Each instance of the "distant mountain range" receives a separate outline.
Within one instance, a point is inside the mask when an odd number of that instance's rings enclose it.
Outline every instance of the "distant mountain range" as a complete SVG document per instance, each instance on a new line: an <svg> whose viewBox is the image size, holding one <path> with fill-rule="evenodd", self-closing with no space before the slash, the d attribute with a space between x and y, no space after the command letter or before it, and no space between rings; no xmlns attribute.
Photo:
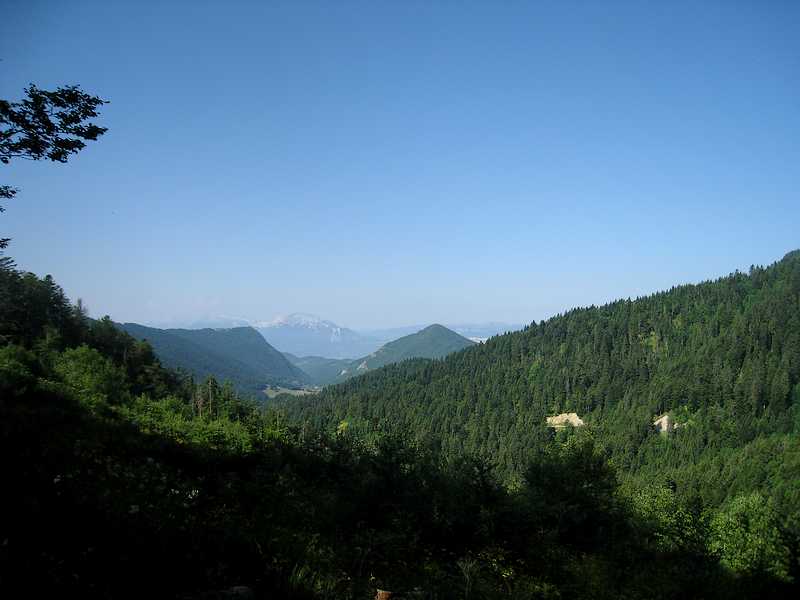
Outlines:
<svg viewBox="0 0 800 600"><path fill-rule="evenodd" d="M135 338L148 341L165 367L185 370L200 379L212 375L221 382L228 380L239 390L246 393L261 392L268 386L291 387L321 386L342 381L388 364L411 358L439 358L472 345L474 342L440 325L432 325L412 334L390 342L357 359L304 356L279 352L253 327L186 329L160 329L131 323L117 324ZM319 332L349 332L330 323L308 319L304 321L296 315L289 323L282 322L274 329L300 327L312 331L316 325Z"/></svg>
<svg viewBox="0 0 800 600"><path fill-rule="evenodd" d="M340 326L333 322L311 314L295 313L269 321L251 321L236 317L209 317L193 321L177 322L153 326L170 329L177 327L189 329L210 328L218 329L251 326L261 333L270 344L280 351L299 357L310 357L353 360L371 354L387 343L418 332L424 328L424 324L401 327L358 331ZM473 341L482 342L495 335L522 329L525 325L494 322L487 323L443 325L449 329Z"/></svg>
<svg viewBox="0 0 800 600"><path fill-rule="evenodd" d="M186 370L201 379L212 375L221 382L230 380L239 391L250 393L262 391L267 385L298 386L310 383L308 376L274 348L253 327L238 327L226 329L159 329L132 323L125 323L118 326L136 338L148 341L163 364L171 368Z"/></svg>
<svg viewBox="0 0 800 600"><path fill-rule="evenodd" d="M383 341L369 336L365 336L345 327L341 327L330 321L324 320L314 315L302 313L297 313L269 322L252 324L264 337L268 342L283 352L287 352L299 356L319 356L329 358L352 358L373 352L381 346Z"/></svg>
<svg viewBox="0 0 800 600"><path fill-rule="evenodd" d="M315 356L299 357L292 354L286 354L287 359L306 373L315 385L324 385L339 382L389 364L412 358L440 358L473 345L474 342L441 325L434 324L414 333L389 342L370 354L358 359L332 359Z"/></svg>

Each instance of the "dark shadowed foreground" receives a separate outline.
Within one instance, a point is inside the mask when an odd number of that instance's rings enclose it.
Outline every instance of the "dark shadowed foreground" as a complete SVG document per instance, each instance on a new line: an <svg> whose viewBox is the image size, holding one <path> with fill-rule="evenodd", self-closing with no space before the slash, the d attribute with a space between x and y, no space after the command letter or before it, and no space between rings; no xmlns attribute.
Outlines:
<svg viewBox="0 0 800 600"><path fill-rule="evenodd" d="M705 504L701 496L681 493L673 481L630 482L621 488L595 433L586 429L562 432L527 451L525 466L509 479L493 464L468 453L447 453L435 436L407 435L403 426L356 431L346 425L316 430L307 425L289 426L278 412L264 410L212 379L197 383L161 368L148 345L118 330L110 320L89 321L52 280L18 272L6 258L0 271L0 446L4 458L0 561L0 596L9 597L77 596L86 598L231 597L233 586L246 586L258 598L372 598L379 588L410 598L684 598L793 596L797 574L797 513L775 502L764 485L751 485L720 505ZM796 443L796 433L785 432L785 443Z"/></svg>

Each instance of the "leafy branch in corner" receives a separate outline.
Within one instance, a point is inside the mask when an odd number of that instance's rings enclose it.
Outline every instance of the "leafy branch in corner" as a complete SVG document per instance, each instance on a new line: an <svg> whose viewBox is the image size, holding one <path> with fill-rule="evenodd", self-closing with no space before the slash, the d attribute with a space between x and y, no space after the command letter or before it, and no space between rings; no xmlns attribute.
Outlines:
<svg viewBox="0 0 800 600"><path fill-rule="evenodd" d="M98 110L107 101L82 91L78 85L60 87L53 91L42 90L31 84L25 90L26 97L18 103L0 99L0 163L9 164L12 159L19 158L30 160L48 159L55 162L66 163L71 154L76 154L85 147L87 141L95 141L108 130L89 121L99 115ZM18 190L12 186L0 185L0 201L12 199ZM9 238L1 238L0 249L7 247ZM5 209L0 205L0 213Z"/></svg>

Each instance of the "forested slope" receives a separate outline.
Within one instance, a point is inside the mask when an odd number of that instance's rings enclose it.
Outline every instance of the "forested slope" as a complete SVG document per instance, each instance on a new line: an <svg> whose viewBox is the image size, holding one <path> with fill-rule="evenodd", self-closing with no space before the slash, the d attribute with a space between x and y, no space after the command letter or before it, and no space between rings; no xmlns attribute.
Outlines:
<svg viewBox="0 0 800 600"><path fill-rule="evenodd" d="M474 342L439 324L434 324L424 328L417 332L387 343L373 353L354 362L355 374L359 373L366 369L375 369L390 364L400 362L412 358L441 358L452 353L474 345Z"/></svg>
<svg viewBox="0 0 800 600"><path fill-rule="evenodd" d="M267 343L257 331L249 326L226 329L159 329L132 323L125 323L118 326L136 338L149 342L162 362L170 368L185 370L201 380L210 375L221 381L231 381L239 391L246 393L259 393L269 384L298 385L305 383L308 377L298 368L293 365L279 352Z"/></svg>
<svg viewBox="0 0 800 600"><path fill-rule="evenodd" d="M167 330L172 334L197 344L211 351L218 352L235 359L267 377L270 383L303 384L307 376L301 369L297 368L280 352L268 343L261 334L252 327L234 327L236 328L213 329L209 328L199 329L173 329Z"/></svg>
<svg viewBox="0 0 800 600"><path fill-rule="evenodd" d="M620 300L601 307L579 308L436 361L414 361L393 365L328 389L319 396L285 405L292 417L332 428L342 421L365 433L380 427L405 427L419 439L432 440L449 457L471 452L490 458L508 478L520 474L530 456L554 435L545 425L545 416L574 410L584 419L624 475L656 480L675 479L683 491L703 494L708 501L721 502L727 495L748 489L770 489L788 511L800 508L798 433L800 421L800 252L794 251L775 264L696 285L685 285L635 300ZM654 431L653 418L669 411L680 426L667 436ZM707 477L714 485L701 485Z"/></svg>
<svg viewBox="0 0 800 600"><path fill-rule="evenodd" d="M414 358L440 358L476 343L441 325L433 324L411 334L399 338L385 344L371 354L355 360L341 359L330 359L311 356L299 357L286 353L286 358L309 376L312 382L318 385L325 385L340 382L386 365Z"/></svg>
<svg viewBox="0 0 800 600"><path fill-rule="evenodd" d="M17 271L8 259L0 259L0 453L7 458L0 504L0 597L162 598L203 599L220 598L369 599L378 587L395 591L398 596L429 598L607 599L797 597L798 531L774 499L743 482L742 492L719 509L680 495L669 482L620 488L615 469L598 450L593 436L580 432L532 454L513 487L499 479L489 463L477 456L440 453L435 446L416 443L400 428L361 435L344 425L329 435L310 426L290 427L277 411L263 411L211 377L197 383L162 368L150 346L119 330L110 319L89 320L80 306L72 306L53 280ZM396 385L374 390L377 395L422 390L436 367L473 359L476 348L457 355L456 362L417 362L389 368L364 382L389 377ZM749 448L770 462L771 438L757 433ZM785 443L793 438L776 433Z"/></svg>

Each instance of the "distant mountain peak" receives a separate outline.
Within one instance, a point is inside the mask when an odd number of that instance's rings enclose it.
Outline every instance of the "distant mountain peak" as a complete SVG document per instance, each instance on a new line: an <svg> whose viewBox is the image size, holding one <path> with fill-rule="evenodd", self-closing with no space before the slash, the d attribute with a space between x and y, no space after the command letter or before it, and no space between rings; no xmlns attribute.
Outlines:
<svg viewBox="0 0 800 600"><path fill-rule="evenodd" d="M257 325L264 328L285 326L296 327L302 327L310 329L333 329L337 330L341 328L333 322L323 319L316 315L308 313L292 313L292 314L280 316L271 321Z"/></svg>
<svg viewBox="0 0 800 600"><path fill-rule="evenodd" d="M380 344L351 330L313 314L299 312L279 317L271 321L253 324L267 340L282 352L289 352L298 356L315 356L335 358L353 358L364 354L364 350L369 351L376 349Z"/></svg>

